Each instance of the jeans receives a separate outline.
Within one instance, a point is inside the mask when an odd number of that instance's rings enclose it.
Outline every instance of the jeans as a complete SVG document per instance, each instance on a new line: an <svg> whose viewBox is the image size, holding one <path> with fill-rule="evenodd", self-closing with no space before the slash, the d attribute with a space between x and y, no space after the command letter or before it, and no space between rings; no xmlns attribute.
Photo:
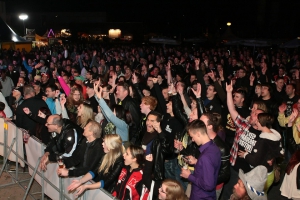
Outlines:
<svg viewBox="0 0 300 200"><path fill-rule="evenodd" d="M165 169L165 178L169 179L173 179L177 180L176 177L175 172L177 164L178 166L177 162L177 158L171 160L165 161L164 165Z"/></svg>

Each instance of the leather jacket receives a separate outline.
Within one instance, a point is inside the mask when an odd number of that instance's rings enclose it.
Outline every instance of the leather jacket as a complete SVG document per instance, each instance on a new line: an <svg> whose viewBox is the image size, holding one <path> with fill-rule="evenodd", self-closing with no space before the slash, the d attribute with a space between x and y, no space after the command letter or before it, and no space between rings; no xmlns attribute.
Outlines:
<svg viewBox="0 0 300 200"><path fill-rule="evenodd" d="M153 155L154 168L153 171L154 180L156 181L160 180L161 181L165 179L164 167L165 159L166 155L170 154L171 152L169 145L169 142L167 142L166 137L164 131L158 134L158 135L153 141L151 151Z"/></svg>
<svg viewBox="0 0 300 200"><path fill-rule="evenodd" d="M113 191L114 187L116 184L121 171L124 165L124 160L123 155L122 155L118 157L113 165L109 168L107 173L104 174L104 171L97 172L102 162L102 159L101 161L96 169L91 172L96 176L91 175L93 176L93 181L97 182L102 181L104 181L104 189L108 191L110 193Z"/></svg>
<svg viewBox="0 0 300 200"><path fill-rule="evenodd" d="M298 144L296 143L294 138L293 135L293 128L291 127L287 127L287 142L288 140L287 144L289 145L287 145L289 150L291 154L294 154L294 152L300 149L300 144Z"/></svg>
<svg viewBox="0 0 300 200"><path fill-rule="evenodd" d="M60 134L56 134L55 138L54 136L47 146L45 150L45 152L49 152L50 153L49 158L50 161L56 161L58 156L70 157L74 151L76 149L73 149L76 141L76 147L79 144L82 138L83 129L68 119L63 119L63 125ZM74 130L75 129L77 134L75 136Z"/></svg>
<svg viewBox="0 0 300 200"><path fill-rule="evenodd" d="M220 184L226 182L230 177L230 164L229 160L230 156L229 148L228 147L221 138L217 135L216 136L213 140L213 142L217 145L220 150L221 154L221 165L218 176L217 183L218 184Z"/></svg>

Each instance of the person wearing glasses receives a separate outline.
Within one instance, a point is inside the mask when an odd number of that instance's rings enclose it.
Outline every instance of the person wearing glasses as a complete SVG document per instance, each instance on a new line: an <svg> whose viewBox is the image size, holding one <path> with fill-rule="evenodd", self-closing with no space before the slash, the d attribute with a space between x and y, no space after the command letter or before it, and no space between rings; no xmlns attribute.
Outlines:
<svg viewBox="0 0 300 200"><path fill-rule="evenodd" d="M67 119L62 119L61 115L52 115L49 116L45 125L48 128L48 132L52 132L52 139L47 146L44 154L41 160L40 165L40 169L46 171L48 162L56 162L59 156L66 157L71 157L77 146L81 142L83 130L78 125Z"/></svg>

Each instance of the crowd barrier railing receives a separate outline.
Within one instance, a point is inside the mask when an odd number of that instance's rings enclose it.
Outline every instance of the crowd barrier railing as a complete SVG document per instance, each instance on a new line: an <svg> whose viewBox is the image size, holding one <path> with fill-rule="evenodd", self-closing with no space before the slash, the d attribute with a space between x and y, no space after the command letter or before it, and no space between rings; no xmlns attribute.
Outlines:
<svg viewBox="0 0 300 200"><path fill-rule="evenodd" d="M25 190L23 199L25 200L29 194L34 199L35 193L30 194L29 191L34 180L38 182L41 186L42 200L44 199L44 194L45 194L52 199L66 199L70 200L74 199L83 200L90 200L95 199L108 200L117 199L103 189L89 190L79 197L75 197L73 193L68 193L65 188L76 178L63 178L58 176L56 172L58 165L57 163L49 163L45 172L40 170L39 167L40 162L43 155L45 146L36 138L34 136L29 138L27 143L23 145L23 135L26 131L17 127L12 123L1 118L0 119L0 127L3 127L3 131L0 131L0 146L4 146L0 150L0 155L3 156L3 164L0 173L0 177L4 171L5 171L11 175L12 179L12 183L3 185L0 185L0 189L13 184L17 184ZM18 163L22 167L28 166L28 170L31 177L30 179L21 180L17 177L20 172ZM6 168L8 160L16 162L15 175L12 175ZM19 183L29 181L29 182L26 188ZM26 161L24 158L24 146L26 150ZM89 182L85 184L92 184Z"/></svg>

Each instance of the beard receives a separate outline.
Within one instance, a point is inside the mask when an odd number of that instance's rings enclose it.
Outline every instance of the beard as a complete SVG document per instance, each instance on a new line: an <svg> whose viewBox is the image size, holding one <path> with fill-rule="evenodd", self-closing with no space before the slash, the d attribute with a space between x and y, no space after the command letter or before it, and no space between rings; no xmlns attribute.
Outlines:
<svg viewBox="0 0 300 200"><path fill-rule="evenodd" d="M243 197L247 196L245 194L243 195L239 195L237 194L235 189L233 189L233 193L230 197L230 200L239 200L243 199Z"/></svg>

